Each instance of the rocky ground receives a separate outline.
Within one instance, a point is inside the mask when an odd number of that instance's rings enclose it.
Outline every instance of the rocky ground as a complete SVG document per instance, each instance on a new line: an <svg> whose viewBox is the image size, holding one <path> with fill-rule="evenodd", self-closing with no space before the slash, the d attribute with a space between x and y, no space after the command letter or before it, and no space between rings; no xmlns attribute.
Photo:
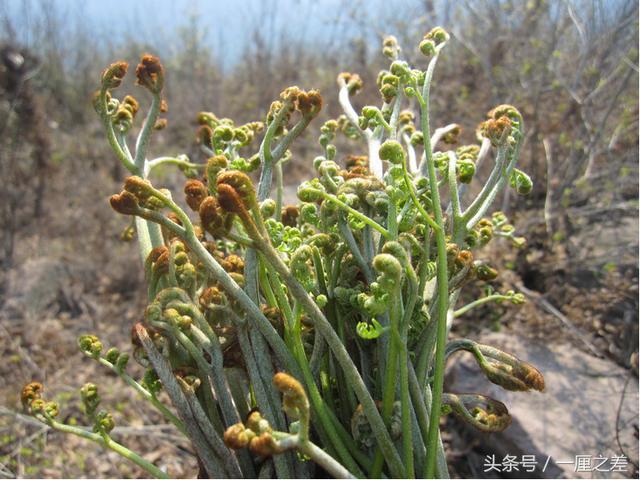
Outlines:
<svg viewBox="0 0 640 480"><path fill-rule="evenodd" d="M454 419L447 419L447 439L455 476L486 478L636 478L638 473L638 340L637 209L632 207L627 212L609 211L609 217L598 216L587 224L577 215L572 217L572 236L568 239L548 236L541 213L527 212L517 223L527 232L528 248L514 253L494 245L493 258L501 256L512 269L501 274L499 281L502 289L515 288L525 293L528 302L520 307L489 307L457 322L452 331L454 337L465 337L503 349L535 365L545 376L546 390L542 393L507 392L487 381L470 354L457 354L449 361L446 391L481 393L506 403L513 418L511 426L501 434L482 434ZM533 455L539 464L536 469L504 467L504 459L522 462L523 456ZM492 469L486 462L493 457L500 466Z"/></svg>
<svg viewBox="0 0 640 480"><path fill-rule="evenodd" d="M513 418L512 424L503 432L496 434L484 434L452 420L451 450L465 456L467 469L473 477L490 478L497 476L509 478L629 478L637 475L638 451L638 379L635 373L565 343L540 341L515 332L485 332L477 341L510 352L535 365L545 376L546 388L544 392L508 392L487 381L470 354L456 354L448 368L447 391L459 393L474 392L489 396L506 404ZM500 466L491 467L492 460Z"/></svg>

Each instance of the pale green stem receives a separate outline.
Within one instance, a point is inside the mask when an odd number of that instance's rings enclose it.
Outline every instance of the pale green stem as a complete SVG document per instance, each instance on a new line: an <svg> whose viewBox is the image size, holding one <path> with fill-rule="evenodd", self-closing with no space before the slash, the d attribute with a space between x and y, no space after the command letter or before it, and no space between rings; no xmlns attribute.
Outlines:
<svg viewBox="0 0 640 480"><path fill-rule="evenodd" d="M351 469L356 472L360 473L358 466L352 458L347 449L333 428L331 421L327 414L326 407L321 397L316 385L304 351L297 322L291 311L286 295L273 266L265 262L265 268L267 269L279 306L285 314L289 327L291 347L300 367L302 370L305 383L309 392L314 410L320 421L321 425L343 462Z"/></svg>
<svg viewBox="0 0 640 480"><path fill-rule="evenodd" d="M272 121L268 126L259 149L259 154L262 166L257 195L259 201L263 201L269 196L272 180L272 171L274 160L271 149L271 144L278 128L283 121L290 106L290 103L285 101L280 109L276 114Z"/></svg>
<svg viewBox="0 0 640 480"><path fill-rule="evenodd" d="M101 90L100 95L100 102L102 109L101 116L110 146L126 169L133 175L144 175L144 164L137 164L137 155L135 161L130 154L123 135L119 141L118 135L115 131L111 119L107 113L106 94L106 90ZM136 218L136 230L138 238L139 249L143 264L151 249L162 244L163 242L160 230L154 226L143 220Z"/></svg>
<svg viewBox="0 0 640 480"><path fill-rule="evenodd" d="M243 356L247 365L247 370L259 408L267 420L272 421L276 420L276 414L272 409L265 385L268 380L261 378L252 347L247 334L246 325L237 325L238 331L238 338ZM284 478L289 478L293 473L292 467L286 457L276 456L274 460L275 467L279 477Z"/></svg>
<svg viewBox="0 0 640 480"><path fill-rule="evenodd" d="M183 392L192 411L195 419L206 440L219 457L224 465L227 475L231 478L244 478L235 452L231 451L225 445L221 437L210 422L197 397L193 388L183 383Z"/></svg>
<svg viewBox="0 0 640 480"><path fill-rule="evenodd" d="M433 348L435 343L437 330L437 324L432 319L422 331L418 341L419 349L420 353L416 367L416 373L422 386L426 380L430 361L433 352Z"/></svg>
<svg viewBox="0 0 640 480"><path fill-rule="evenodd" d="M195 325L191 325L191 330L196 342L209 354L210 360L212 382L218 402L227 426L237 423L241 421L240 416L235 405L225 377L223 365L223 357L217 336L212 336L209 332L205 333ZM197 323L202 326L208 325L203 317L204 322L198 321Z"/></svg>
<svg viewBox="0 0 640 480"><path fill-rule="evenodd" d="M423 438L427 438L430 412L431 398L431 392L429 386L424 389L425 395L423 396L421 387L417 378L413 366L409 363L409 381L410 391L418 421ZM446 457L440 435L438 435L437 455L436 464L436 469L437 477L443 479L449 479Z"/></svg>
<svg viewBox="0 0 640 480"><path fill-rule="evenodd" d="M160 226L154 223L147 222L147 226L149 233L149 237L151 242L152 248L155 248L164 245L164 240Z"/></svg>
<svg viewBox="0 0 640 480"><path fill-rule="evenodd" d="M151 105L144 122L141 130L136 141L134 162L136 167L139 172L145 172L145 166L147 147L160 111L161 98L159 93L153 93Z"/></svg>
<svg viewBox="0 0 640 480"><path fill-rule="evenodd" d="M207 146L203 144L201 144L200 147L201 151L208 157L211 157L216 155L216 152Z"/></svg>
<svg viewBox="0 0 640 480"><path fill-rule="evenodd" d="M405 184L412 200L412 201L418 210L421 216L426 222L434 231L438 231L441 227L432 219L421 204L415 193L415 187L408 174L406 162L406 159L403 158L403 172Z"/></svg>
<svg viewBox="0 0 640 480"><path fill-rule="evenodd" d="M418 173L418 168L415 149L411 143L410 136L403 132L402 137L404 142L407 149L408 155L408 167L411 174L414 175Z"/></svg>
<svg viewBox="0 0 640 480"><path fill-rule="evenodd" d="M117 131L115 134L119 144L124 152L127 158L129 158L133 163L133 157L128 147L128 145L126 139L126 134L125 132Z"/></svg>
<svg viewBox="0 0 640 480"><path fill-rule="evenodd" d="M135 223L139 249L140 255L143 263L145 261L149 253L152 249L152 243L148 227L149 223L145 220L139 217L135 217Z"/></svg>
<svg viewBox="0 0 640 480"><path fill-rule="evenodd" d="M323 183L327 189L330 193L335 194L339 188L338 185L333 179L328 171L323 171L322 176Z"/></svg>
<svg viewBox="0 0 640 480"><path fill-rule="evenodd" d="M374 276L369 265L367 263L354 237L352 232L347 223L343 218L338 218L338 227L355 260L365 276L366 281L370 284L374 280Z"/></svg>
<svg viewBox="0 0 640 480"><path fill-rule="evenodd" d="M190 338L177 328L173 327L165 322L160 322L152 321L150 324L165 331L170 334L173 339L178 341L195 362L199 370L205 374L210 371L210 366L199 349L195 346ZM216 404L214 407L209 413L210 421L213 422L218 432L224 432L224 426L221 421ZM213 397L210 390L205 390L204 396L209 396L213 404ZM202 423L199 428L204 429Z"/></svg>
<svg viewBox="0 0 640 480"><path fill-rule="evenodd" d="M309 441L298 444L298 450L309 457L326 471L334 478L339 478L344 479L355 478L350 472L323 450L313 443Z"/></svg>
<svg viewBox="0 0 640 480"><path fill-rule="evenodd" d="M485 197L481 198L484 191L475 199L480 201L476 212L472 215L471 207L469 208L469 212L465 212L463 216L465 220L469 218L465 228L469 229L472 228L485 214L493 202L498 192L505 186L518 159L523 137L522 133L524 126L522 121L520 121L520 131L515 133L516 139L516 144L508 164L505 169L501 169L499 178L491 191L487 193Z"/></svg>
<svg viewBox="0 0 640 480"><path fill-rule="evenodd" d="M387 352L386 368L384 374L384 383L382 403L382 417L385 423L389 427L394 402L397 383L398 355L401 341L398 330L400 321L400 310L401 308L399 300L400 290L398 285L390 295L391 303L389 307L390 314L389 331L390 337ZM370 475L371 478L378 478L381 476L383 463L383 456L380 448L378 448L375 455L374 462Z"/></svg>
<svg viewBox="0 0 640 480"><path fill-rule="evenodd" d="M455 153L449 150L448 155L448 178L451 201L451 207L452 205L454 232L456 229L457 224L460 220L462 215L460 204L456 171L456 165L457 159Z"/></svg>
<svg viewBox="0 0 640 480"><path fill-rule="evenodd" d="M371 229L371 225L367 224L364 228L362 232L363 242L363 247L365 258L367 264L371 264L374 256L375 256L375 249L374 242L373 233ZM390 239L390 237L384 236L385 239ZM371 212L366 212L368 216Z"/></svg>
<svg viewBox="0 0 640 480"><path fill-rule="evenodd" d="M462 214L463 221L467 223L481 208L497 184L503 172L504 164L506 160L507 145L499 146L494 167L487 181L478 195L469 206Z"/></svg>
<svg viewBox="0 0 640 480"><path fill-rule="evenodd" d="M276 162L280 160L286 152L292 143L307 127L313 118L311 115L303 115L303 116L274 149L271 154L273 161Z"/></svg>
<svg viewBox="0 0 640 480"><path fill-rule="evenodd" d="M297 434L291 434L274 430L271 434L276 440L279 447L284 450L296 449L302 454L307 456L323 468L330 474L332 478L349 479L356 478L338 462L329 455L323 450L313 443L301 432ZM302 425L303 421L301 418L300 422Z"/></svg>
<svg viewBox="0 0 640 480"><path fill-rule="evenodd" d="M278 161L275 165L276 187L276 199L275 216L276 220L281 221L282 219L283 195L284 186L283 183L283 170L282 161Z"/></svg>
<svg viewBox="0 0 640 480"><path fill-rule="evenodd" d="M477 160L475 162L476 168L476 172L480 171L483 164L488 154L491 149L491 142L488 138L483 138ZM459 194L461 199L463 199L468 187L465 183L459 187Z"/></svg>
<svg viewBox="0 0 640 480"><path fill-rule="evenodd" d="M372 133L370 129L362 130L359 125L358 120L358 115L352 105L350 101L349 92L347 87L343 81L341 86L340 84L339 97L339 102L345 114L348 119L357 130L364 139L367 140L371 137Z"/></svg>
<svg viewBox="0 0 640 480"><path fill-rule="evenodd" d="M135 175L139 175L141 171L136 165L131 157L123 149L116 136L111 119L107 112L106 90L102 89L100 92L101 117L107 134L108 141L113 151L114 151L125 168Z"/></svg>
<svg viewBox="0 0 640 480"><path fill-rule="evenodd" d="M433 150L443 137L454 129L460 126L456 124L450 124L443 127L437 128L434 133L431 137L431 147Z"/></svg>
<svg viewBox="0 0 640 480"><path fill-rule="evenodd" d="M314 335L314 343L312 352L311 356L309 360L309 367L313 376L314 380L318 380L319 375L322 362L326 352L326 343L322 336L318 334Z"/></svg>
<svg viewBox="0 0 640 480"><path fill-rule="evenodd" d="M415 272L409 263L405 266L405 274L408 280L408 296L400 328L400 338L401 342L400 359L400 384L401 412L403 431L403 444L404 460L407 467L407 473L410 478L415 477L415 472L413 450L413 437L411 423L411 403L410 396L408 367L410 361L407 348L408 338L408 333L418 295L418 281Z"/></svg>
<svg viewBox="0 0 640 480"><path fill-rule="evenodd" d="M131 461L156 478L169 479L169 475L131 450L110 438L108 435L102 435L79 427L73 426L58 422L49 415L36 416L42 422L61 432L74 435L94 442L105 448L110 449L126 459Z"/></svg>
<svg viewBox="0 0 640 480"><path fill-rule="evenodd" d="M212 478L222 475L223 467L219 459L207 441L196 420L186 397L174 374L170 365L156 347L143 326L139 324L135 328L138 337L165 390L171 399L181 419L184 423L190 439L208 475Z"/></svg>
<svg viewBox="0 0 640 480"><path fill-rule="evenodd" d="M107 367L113 371L124 381L140 394L144 399L148 401L161 412L164 417L175 426L182 433L186 436L187 435L185 427L183 423L161 402L151 393L130 376L124 372L119 370L115 365L103 358L98 358L97 361L101 364Z"/></svg>
<svg viewBox="0 0 640 480"><path fill-rule="evenodd" d="M408 369L409 359L406 344L406 332L403 332L403 337L400 352L401 353L399 361L400 365L400 390L401 412L402 434L403 455L405 464L407 469L407 474L408 478L415 478L415 474L413 440L413 436L411 416L411 405L408 375Z"/></svg>
<svg viewBox="0 0 640 480"><path fill-rule="evenodd" d="M161 165L175 165L179 167L186 168L193 168L202 169L206 168L206 165L200 164L191 163L186 155L181 155L177 157L159 157L155 159L146 161L145 164L145 178L148 177L152 170L157 167Z"/></svg>
<svg viewBox="0 0 640 480"><path fill-rule="evenodd" d="M257 193L258 201L263 201L268 197L271 189L273 167L275 162L277 175L282 173L279 161L286 150L273 153L271 146L277 129L282 123L290 106L290 102L284 102L282 107L268 126L259 150L259 154L262 167ZM251 359L255 364L257 369L254 373L258 378L269 379L273 377L274 371L267 343L278 342L285 345L269 322L272 337L270 341L265 334L267 324L262 327L253 325L249 327L246 342L252 348ZM251 240L251 247L247 249L245 257L245 276L246 294L252 306L260 305L260 296L258 287L259 265L257 253ZM284 428L285 420L281 408L280 398L271 382L259 380L263 402L267 402L271 413L272 423L276 428ZM292 475L294 468L291 457L287 455L275 460L275 466L279 475ZM296 362L287 350L291 364L281 363L286 367ZM279 144L284 145L289 137L292 141L291 132ZM260 212L253 212L256 219L261 220ZM281 202L276 215L281 216ZM245 347L245 357L249 354Z"/></svg>
<svg viewBox="0 0 640 480"><path fill-rule="evenodd" d="M171 287L178 287L177 275L176 274L175 256L177 252L178 242L172 242L169 249L169 255L168 278L168 282Z"/></svg>
<svg viewBox="0 0 640 480"><path fill-rule="evenodd" d="M390 201L388 206L387 221L387 226L391 239L397 239L398 235L397 207L395 203Z"/></svg>
<svg viewBox="0 0 640 480"><path fill-rule="evenodd" d="M347 212L371 227L377 231L386 238L389 239L391 234L383 227L376 222L365 215L346 204L333 195L327 193L320 190L313 189L313 191L321 195L325 199L333 203L343 210Z"/></svg>
<svg viewBox="0 0 640 480"><path fill-rule="evenodd" d="M379 123L384 129L386 131L391 135L393 131L393 127L387 122L382 114L382 112L380 112L376 115L376 119ZM382 137L382 132L377 136ZM398 98L400 97L395 97Z"/></svg>
<svg viewBox="0 0 640 480"><path fill-rule="evenodd" d="M426 284L429 279L429 273L431 263L430 256L430 249L431 245L430 236L430 230L427 225L425 228L424 237L421 252L422 257L420 261L419 280L419 284L418 291L423 300L428 300L425 298L425 292Z"/></svg>
<svg viewBox="0 0 640 480"><path fill-rule="evenodd" d="M263 240L259 241L256 237L257 247L261 250L269 262L275 269L289 289L292 296L299 301L311 318L317 331L324 337L338 362L343 370L347 381L353 388L360 402L369 421L375 436L389 465L392 474L398 476L404 476L404 468L387 430L374 402L350 356L345 347L321 311L302 286L291 273L280 257L279 253L275 251L271 245Z"/></svg>
<svg viewBox="0 0 640 480"><path fill-rule="evenodd" d="M481 298L470 303L453 312L453 316L456 318L464 314L472 309L476 307L492 301L503 300L508 300L511 298L505 295L499 294L493 294L488 296Z"/></svg>
<svg viewBox="0 0 640 480"><path fill-rule="evenodd" d="M424 472L424 477L433 478L435 471L437 442L439 430L439 417L441 405L444 375L444 351L446 344L446 319L448 307L448 278L445 236L438 182L430 139L429 114L429 91L434 69L441 49L445 44L440 44L427 69L422 96L421 111L421 124L425 147L426 168L429 181L436 226L434 232L437 248L437 273L438 309L436 318L437 332L433 400L427 440L427 455Z"/></svg>
<svg viewBox="0 0 640 480"><path fill-rule="evenodd" d="M155 212L142 209L140 213L145 215L154 221L162 224L177 234L198 257L203 263L205 268L211 273L212 277L239 305L248 315L255 324L267 341L282 365L295 376L299 376L301 372L282 339L259 308L213 257L195 235L191 221L184 211L169 198L158 191L154 189L154 195L161 200L177 215L183 226L170 221L165 216Z"/></svg>
<svg viewBox="0 0 640 480"><path fill-rule="evenodd" d="M269 325L264 325L264 320L259 321L264 327L254 324L250 326L249 334L243 333L247 338L242 350L246 362L251 362L256 369L249 369L252 384L261 391L259 401L263 410L269 417L272 424L278 428L283 428L285 424L284 416L281 411L279 398L271 382L265 381L263 384L262 378L269 379L273 377L273 370L272 363L265 340L271 344L264 332L268 329L274 333L272 341L282 345L281 350L291 358L291 363L287 363L283 356L280 361L289 371L294 372L290 367L297 368L297 365L280 337L261 311L260 314ZM293 468L289 455L276 460L276 469L283 475L287 472L291 472ZM256 298L255 306L258 302L257 289L254 294ZM249 253L257 254L255 250L249 250ZM232 319L238 318L232 314ZM275 352L277 349L271 345ZM249 343L249 335L252 343Z"/></svg>
<svg viewBox="0 0 640 480"><path fill-rule="evenodd" d="M168 303L167 307L176 309L179 313L188 315L195 320L195 324L191 324L191 331L196 342L208 353L210 358L209 362L212 372L211 376L217 398L225 420L228 425L238 423L241 419L233 400L224 371L224 358L219 339L205 318L197 307L191 303L184 303L177 300Z"/></svg>
<svg viewBox="0 0 640 480"><path fill-rule="evenodd" d="M389 137L394 140L397 140L398 136L397 125L401 107L402 103L402 95L398 94L395 99L393 107L392 113L389 124L390 124L390 133ZM398 93L404 90L404 86L401 82L398 88Z"/></svg>
<svg viewBox="0 0 640 480"><path fill-rule="evenodd" d="M368 140L369 166L371 173L379 179L383 179L383 167L382 162L379 157L379 151L381 144L381 140L377 138L372 135Z"/></svg>
<svg viewBox="0 0 640 480"><path fill-rule="evenodd" d="M238 294L246 297L245 307L252 310L252 316L259 314L264 320L259 320L257 328L250 328L249 332L254 352L250 355L257 369L254 373L259 377L272 378L273 374L273 368L270 361L267 343L278 353L273 343L278 343L280 352L279 358L283 366L299 377L300 371L285 344L260 310L256 306L260 304L258 285L258 271L259 267L257 253L253 246L246 251L245 270L246 294L243 292ZM290 106L289 102L284 102L282 107L276 114L273 120L268 126L259 150L262 167L257 193L258 201L263 201L268 197L271 189L273 167L276 162L276 174L281 177L281 165L277 162L285 152L292 140L305 128L308 123L301 120L287 136L280 143L274 153L271 146L276 132L283 121ZM264 382L254 379L259 382L263 402L267 402L275 426L283 426L284 420L280 407L280 401L271 382ZM280 476L291 475L293 471L290 457L286 456L280 458L275 461L276 470ZM277 208L278 219L281 214L281 191L280 193L280 204ZM249 353L245 344L245 358ZM247 337L246 344L250 343ZM264 323L265 319L268 325Z"/></svg>
<svg viewBox="0 0 640 480"><path fill-rule="evenodd" d="M262 167L257 194L258 201L263 201L268 197L271 189L273 168L276 167L277 197L276 218L280 219L282 206L282 167L280 160L293 140L305 129L311 119L304 116L288 134L280 142L276 148L272 151L272 143L277 130L284 120L291 104L285 100L282 107L276 114L273 120L268 126L259 150ZM273 369L265 339L268 344L277 341L274 336L270 342L262 330L258 327L259 332L254 328L249 328L249 334L254 350L258 372L262 377L273 378ZM256 306L260 304L258 285L259 267L257 253L253 247L247 250L245 262L245 274L246 290L249 297ZM274 418L276 427L284 424L284 418L281 412L279 396L270 381L263 384L263 390L274 412ZM280 472L291 469L290 461L288 457L285 465L284 459L276 461L276 469ZM262 225L260 214L256 213L256 220ZM283 363L286 369L290 369L290 365ZM287 351L290 359L294 362L291 354ZM278 340L284 344L278 335Z"/></svg>

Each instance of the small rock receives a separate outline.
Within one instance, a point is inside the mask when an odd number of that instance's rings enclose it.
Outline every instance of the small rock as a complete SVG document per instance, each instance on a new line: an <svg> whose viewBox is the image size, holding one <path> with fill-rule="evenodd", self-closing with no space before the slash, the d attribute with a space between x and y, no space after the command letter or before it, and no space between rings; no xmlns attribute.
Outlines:
<svg viewBox="0 0 640 480"><path fill-rule="evenodd" d="M457 393L470 392L487 395L506 404L513 419L511 426L501 433L485 434L473 430L479 442L501 459L506 455L535 455L540 467L550 457L549 465L544 473L538 471L534 475L550 478L562 475L572 478L593 478L594 472L575 472L578 455L589 455L593 459L599 456L611 458L615 455L622 455L616 440L616 430L619 429L619 437L625 453L632 456L631 461L638 462L638 438L633 434L638 424L638 380L636 374L629 379L631 372L610 361L594 357L568 344L547 343L543 344L507 333L487 333L474 341L501 349L531 363L544 374L546 387L545 392L509 392L489 382L477 365L472 355L465 352L456 353L450 360L445 391ZM608 478L625 478L631 475L633 466L629 463L627 472L603 473ZM622 402L620 418L616 425L618 405Z"/></svg>
<svg viewBox="0 0 640 480"><path fill-rule="evenodd" d="M7 307L20 311L27 311L34 314L40 314L59 298L61 284L70 279L70 273L64 262L47 258L37 258L26 262L10 273L7 292Z"/></svg>
<svg viewBox="0 0 640 480"><path fill-rule="evenodd" d="M93 276L90 265L43 257L28 260L9 272L5 307L12 316L21 317L25 314L39 316L52 307L57 311L72 307L68 302L75 303L76 298L70 298L70 294L74 292L74 285L79 292L90 282Z"/></svg>
<svg viewBox="0 0 640 480"><path fill-rule="evenodd" d="M604 325L604 329L606 332L613 333L617 332L618 328L614 325L610 323L608 323Z"/></svg>

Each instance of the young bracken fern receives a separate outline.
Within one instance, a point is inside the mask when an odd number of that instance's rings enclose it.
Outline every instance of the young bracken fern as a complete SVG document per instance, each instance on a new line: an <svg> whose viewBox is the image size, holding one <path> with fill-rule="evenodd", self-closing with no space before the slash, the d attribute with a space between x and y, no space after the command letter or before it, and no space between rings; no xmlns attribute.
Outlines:
<svg viewBox="0 0 640 480"><path fill-rule="evenodd" d="M282 164L291 158L289 147L323 108L320 93L288 87L272 105L264 121L241 125L207 112L199 113L198 141L209 160L200 164L183 156L146 159L147 146L154 129L162 128L164 68L156 57L145 55L136 69L137 83L148 90L153 99L132 151L126 142L138 112L138 102L129 95L119 101L114 94L128 70L125 62L115 63L105 70L94 103L115 154L130 173L122 192L111 197L111 206L119 213L133 217L148 286L149 303L142 322L133 327L133 358L148 370L140 381L127 374L128 354L112 348L105 351L98 337L86 334L78 340L82 352L113 371L190 439L204 477L448 477L447 467L439 430L439 417L451 413L484 431L500 431L511 423L504 404L479 394L442 393L445 360L458 350L471 351L488 380L512 391L544 390L543 376L532 366L507 353L466 339L446 342L453 321L476 306L493 301L524 302L522 294L494 292L456 309L462 287L495 279L498 272L473 254L495 237L506 237L517 247L524 245L503 213L488 211L499 190L510 186L522 195L531 190L531 179L515 167L523 138L523 118L513 106L499 105L477 129L478 144L453 147L461 130L456 123L431 131L429 113L430 84L436 63L450 36L441 28L434 28L419 45L428 62L426 70L415 69L399 58L400 50L394 37L384 39L383 52L392 63L378 78L383 107L365 106L359 114L350 102L363 84L357 74L343 73L338 76L339 100L345 114L321 126L320 155L312 161L318 177L299 185L297 206L283 206ZM59 406L42 398L42 384L26 385L22 397L26 410L51 427L92 440L125 456L157 478L170 475L109 437L115 423L108 412L99 409L98 387L87 383L80 391L92 430L64 424L56 420ZM192 214L180 207L170 193L149 181L155 167L171 163L186 173L185 200ZM334 141L339 133L366 146L361 156L348 155L340 166ZM494 168L474 198L464 197L479 165L495 154ZM173 405L164 405L156 395L163 388ZM254 156L247 155L261 134L262 140ZM247 173L259 170L257 188ZM269 197L275 175L275 200Z"/></svg>

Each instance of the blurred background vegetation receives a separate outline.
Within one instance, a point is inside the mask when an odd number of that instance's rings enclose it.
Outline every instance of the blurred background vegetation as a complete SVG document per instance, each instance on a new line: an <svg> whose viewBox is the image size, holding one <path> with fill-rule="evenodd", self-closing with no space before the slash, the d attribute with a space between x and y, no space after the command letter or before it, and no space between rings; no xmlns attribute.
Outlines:
<svg viewBox="0 0 640 480"><path fill-rule="evenodd" d="M456 122L463 126L462 144L474 142L476 126L491 107L504 102L518 106L525 118L527 134L520 165L535 180L534 192L524 199L507 194L497 202L530 242L525 250L514 252L499 243L486 255L507 268L499 281L510 288L523 287L542 299L516 312L493 306L461 329L525 330L553 341L573 342L626 368L637 369L638 183L638 2L631 0L469 0L453 2L433 0L270 1L220 2L120 2L29 0L0 0L0 263L0 400L0 476L133 476L141 473L90 447L78 450L72 441L52 435L16 415L19 387L30 379L43 380L59 394L71 417L82 419L74 392L85 380L109 377L84 360L74 347L77 335L92 329L110 344L125 348L130 327L142 312L144 297L136 248L119 240L127 222L110 211L107 196L118 191L125 174L109 149L90 101L104 67L120 58L134 66L143 52L158 54L165 64L169 127L154 136L151 155L188 153L194 161L204 161L194 142L195 116L202 109L239 122L263 120L272 100L288 85L320 89L326 108L293 149L293 160L286 165L285 177L291 185L311 175L313 158L320 152L316 141L322 121L340 114L335 79L340 71L359 73L366 89L355 100L356 106L381 103L375 80L379 70L388 66L380 52L382 35L393 34L399 39L405 59L424 67L416 47L424 32L440 24L453 35L434 76L432 125ZM145 438L145 450L170 459L174 475L193 475L195 467L184 452L189 447L160 426L152 437L148 426L157 420L115 386L104 397L112 397L129 443ZM165 186L180 189L180 178L167 170L159 177ZM123 89L146 100L130 79ZM338 155L360 152L345 144Z"/></svg>

